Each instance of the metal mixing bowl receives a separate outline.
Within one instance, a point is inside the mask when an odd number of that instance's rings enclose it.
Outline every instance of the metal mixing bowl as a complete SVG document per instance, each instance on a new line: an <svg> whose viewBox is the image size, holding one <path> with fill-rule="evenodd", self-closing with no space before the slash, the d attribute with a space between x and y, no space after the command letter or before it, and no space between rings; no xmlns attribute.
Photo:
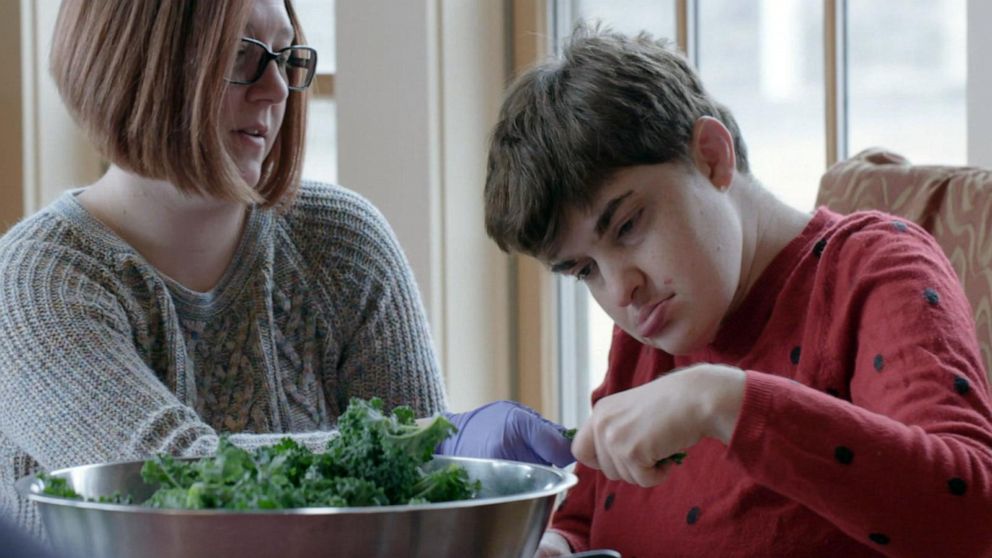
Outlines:
<svg viewBox="0 0 992 558"><path fill-rule="evenodd" d="M17 480L18 492L38 504L49 538L56 548L73 556L100 558L197 558L249 557L310 558L329 556L354 557L532 557L552 512L556 497L578 481L571 473L549 467L497 460L438 456L424 468L442 467L453 463L464 467L471 478L480 480L483 488L477 499L456 502L402 506L339 508L308 508L268 511L194 510L163 510L134 505L102 504L53 497L42 494L43 483L33 475ZM139 462L83 466L53 471L52 476L65 478L72 489L88 498L115 493L131 494L136 502L143 502L156 489L142 481Z"/></svg>

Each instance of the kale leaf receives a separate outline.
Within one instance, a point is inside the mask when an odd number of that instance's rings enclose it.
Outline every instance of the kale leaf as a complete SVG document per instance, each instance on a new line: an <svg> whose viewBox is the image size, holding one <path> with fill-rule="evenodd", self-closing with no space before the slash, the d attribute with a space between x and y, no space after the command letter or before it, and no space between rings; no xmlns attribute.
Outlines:
<svg viewBox="0 0 992 558"><path fill-rule="evenodd" d="M678 452L671 455L660 460L656 464L656 466L660 466L671 461L677 465L681 465L683 461L687 456L687 453L683 452Z"/></svg>
<svg viewBox="0 0 992 558"><path fill-rule="evenodd" d="M432 459L438 444L457 430L442 415L418 423L410 407L400 406L387 413L381 399L365 400L354 398L338 422L338 435L329 441L325 453L314 453L290 438L252 452L239 448L222 436L214 456L198 460L178 460L163 454L146 461L140 471L146 483L159 487L144 505L158 508L259 510L307 507L375 506L448 501L474 498L482 484L472 480L463 468L454 464L428 471L423 466ZM80 498L63 479L45 476L45 493L68 498ZM131 503L123 497L116 495L96 500Z"/></svg>
<svg viewBox="0 0 992 558"><path fill-rule="evenodd" d="M178 460L164 453L144 462L141 473L145 482L159 487L143 505L158 508L183 509L219 509L255 510L312 507L375 506L450 501L474 498L482 484L472 480L463 468L454 464L428 471L423 466L432 459L438 444L456 431L455 426L441 415L418 423L410 407L400 406L387 413L380 398L365 400L354 398L338 422L338 435L329 441L325 453L315 453L289 438L251 452L238 447L222 436L214 456L197 460ZM83 500L64 479L40 473L44 494ZM131 504L130 496L113 495L86 500L102 502Z"/></svg>

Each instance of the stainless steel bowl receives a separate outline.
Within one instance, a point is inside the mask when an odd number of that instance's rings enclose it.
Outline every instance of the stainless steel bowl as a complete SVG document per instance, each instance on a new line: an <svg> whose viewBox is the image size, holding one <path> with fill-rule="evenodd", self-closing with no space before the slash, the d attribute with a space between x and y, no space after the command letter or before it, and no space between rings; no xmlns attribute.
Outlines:
<svg viewBox="0 0 992 558"><path fill-rule="evenodd" d="M133 505L104 504L63 499L42 494L43 482L31 475L16 482L19 493L38 504L49 538L56 548L71 555L99 558L139 557L144 558L246 557L315 558L324 556L361 557L532 557L552 512L556 496L578 482L572 473L548 467L496 460L437 456L426 468L442 467L452 463L463 466L472 478L482 481L482 491L477 499L446 503L403 506L343 508L308 508L268 511L190 510L162 510ZM76 493L91 498L116 492L132 495L137 503L145 500L156 488L144 483L140 475L142 461L83 466L53 471L52 476L65 478Z"/></svg>

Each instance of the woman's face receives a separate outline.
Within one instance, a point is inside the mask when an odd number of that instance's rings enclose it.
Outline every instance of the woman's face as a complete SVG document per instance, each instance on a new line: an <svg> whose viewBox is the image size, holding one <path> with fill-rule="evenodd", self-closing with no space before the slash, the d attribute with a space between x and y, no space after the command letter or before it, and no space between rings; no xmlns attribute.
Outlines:
<svg viewBox="0 0 992 558"><path fill-rule="evenodd" d="M289 90L286 82L275 63L270 62L259 80L249 85L228 84L223 99L223 125L229 134L230 152L244 180L251 186L257 185L261 175L262 163L272 148L282 124ZM251 0L253 5L243 36L260 41L274 51L292 45L294 32L283 0Z"/></svg>

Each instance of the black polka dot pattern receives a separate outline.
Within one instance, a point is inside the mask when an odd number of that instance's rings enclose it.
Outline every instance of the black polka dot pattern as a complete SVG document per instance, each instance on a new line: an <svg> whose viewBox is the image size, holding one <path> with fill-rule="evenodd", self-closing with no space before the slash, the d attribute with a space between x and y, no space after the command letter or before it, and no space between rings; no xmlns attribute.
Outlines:
<svg viewBox="0 0 992 558"><path fill-rule="evenodd" d="M604 510L610 510L613 505L615 497L615 493L611 493L607 495L607 496L604 503Z"/></svg>
<svg viewBox="0 0 992 558"><path fill-rule="evenodd" d="M869 533L869 539L876 543L880 545L887 545L890 543L890 539L887 535L880 533Z"/></svg>
<svg viewBox="0 0 992 558"><path fill-rule="evenodd" d="M960 496L965 494L967 490L967 483L963 479L955 477L948 480L947 485L949 490L953 495Z"/></svg>
<svg viewBox="0 0 992 558"><path fill-rule="evenodd" d="M892 225L897 231L902 232L906 232L908 229L907 224L901 221L892 221L891 223Z"/></svg>
<svg viewBox="0 0 992 558"><path fill-rule="evenodd" d="M701 511L699 507L693 506L689 511L686 517L686 522L690 525L694 525L698 521Z"/></svg>
<svg viewBox="0 0 992 558"><path fill-rule="evenodd" d="M927 302L931 305L937 305L939 302L939 295L934 289L930 288L926 288L924 291L924 296Z"/></svg>
<svg viewBox="0 0 992 558"><path fill-rule="evenodd" d="M834 455L836 460L840 463L846 465L851 464L853 460L854 455L853 451L849 448L845 446L839 446L835 448Z"/></svg>
<svg viewBox="0 0 992 558"><path fill-rule="evenodd" d="M969 381L965 378L961 376L956 376L954 380L954 388L957 393L961 395L967 395L971 389Z"/></svg>
<svg viewBox="0 0 992 558"><path fill-rule="evenodd" d="M884 360L883 355L879 354L874 357L873 362L874 369L878 372L882 371L884 367Z"/></svg>
<svg viewBox="0 0 992 558"><path fill-rule="evenodd" d="M824 238L818 241L814 246L813 253L815 257L820 258L820 257L826 246L827 240Z"/></svg>
<svg viewBox="0 0 992 558"><path fill-rule="evenodd" d="M801 351L801 347L797 346L791 350L790 355L790 360L794 365L798 365L800 361Z"/></svg>

